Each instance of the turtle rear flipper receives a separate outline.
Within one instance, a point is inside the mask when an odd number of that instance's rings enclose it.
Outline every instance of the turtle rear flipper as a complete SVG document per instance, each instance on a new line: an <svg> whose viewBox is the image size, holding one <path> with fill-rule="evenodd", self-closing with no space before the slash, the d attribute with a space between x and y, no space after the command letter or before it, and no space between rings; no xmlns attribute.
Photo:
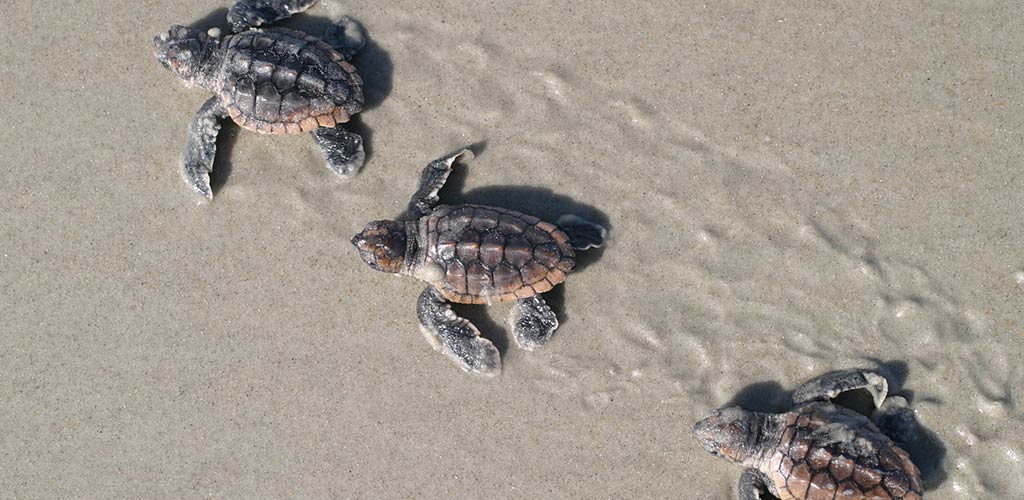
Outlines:
<svg viewBox="0 0 1024 500"><path fill-rule="evenodd" d="M306 10L315 4L319 0L236 0L229 10L227 17L234 33L238 33L244 31L290 17L294 14Z"/></svg>
<svg viewBox="0 0 1024 500"><path fill-rule="evenodd" d="M421 295L417 303L417 311L421 325L421 329L434 348L449 356L466 372L492 377L500 372L501 365L500 354L490 341L481 337L479 331L471 322L455 314L448 303L434 287L428 287Z"/></svg>
<svg viewBox="0 0 1024 500"><path fill-rule="evenodd" d="M345 60L350 60L366 45L366 38L365 33L360 24L347 16L343 16L334 22L327 28L323 37L324 41L333 47L347 59Z"/></svg>
<svg viewBox="0 0 1024 500"><path fill-rule="evenodd" d="M905 398L898 396L887 397L882 405L870 417L883 433L892 439L902 448L906 448L909 443L914 439L917 422L916 417Z"/></svg>
<svg viewBox="0 0 1024 500"><path fill-rule="evenodd" d="M329 169L338 175L346 177L352 176L359 171L365 162L365 154L363 146L363 140L361 136L338 125L332 128L319 128L310 133L320 147L325 157Z"/></svg>
<svg viewBox="0 0 1024 500"><path fill-rule="evenodd" d="M193 118L188 129L188 140L185 153L183 175L190 187L208 199L212 199L212 191L210 185L210 177L216 152L216 146L217 136L221 127L219 122L229 114L218 96L214 96L207 100Z"/></svg>
<svg viewBox="0 0 1024 500"><path fill-rule="evenodd" d="M586 220L578 216L569 214L561 216L557 221L556 224L562 231L568 235L573 248L577 250L586 250L592 248L599 248L604 245L607 239L607 229L600 225Z"/></svg>
<svg viewBox="0 0 1024 500"><path fill-rule="evenodd" d="M861 389L865 390L871 394L875 408L881 407L888 393L888 384L885 378L874 372L863 370L849 370L829 373L803 384L794 391L793 401L797 406L816 401L823 401L827 402L845 392Z"/></svg>
<svg viewBox="0 0 1024 500"><path fill-rule="evenodd" d="M543 345L551 338L552 334L559 324L556 315L544 300L540 294L518 300L510 313L509 322L513 330L515 339L520 348L531 350Z"/></svg>

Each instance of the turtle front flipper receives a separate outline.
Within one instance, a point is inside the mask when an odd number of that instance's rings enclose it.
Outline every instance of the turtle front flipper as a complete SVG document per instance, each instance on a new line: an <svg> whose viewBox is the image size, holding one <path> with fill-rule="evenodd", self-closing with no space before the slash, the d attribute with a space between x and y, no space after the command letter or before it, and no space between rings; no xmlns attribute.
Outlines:
<svg viewBox="0 0 1024 500"><path fill-rule="evenodd" d="M417 303L417 311L422 331L435 349L449 356L466 372L492 377L500 373L501 363L499 352L489 340L482 338L476 327L466 319L456 315L439 291L429 286L420 296Z"/></svg>
<svg viewBox="0 0 1024 500"><path fill-rule="evenodd" d="M559 324L556 315L540 294L517 300L510 313L509 322L512 328L516 342L522 349L531 350L543 345L551 338L552 334Z"/></svg>
<svg viewBox="0 0 1024 500"><path fill-rule="evenodd" d="M753 468L748 468L741 474L738 485L738 492L739 500L761 500L765 498L764 493L768 492L775 494L771 481L764 474L758 470Z"/></svg>
<svg viewBox="0 0 1024 500"><path fill-rule="evenodd" d="M905 447L916 437L917 425L917 419L905 398L898 396L892 396L885 399L882 405L874 411L871 418L881 431L901 447Z"/></svg>
<svg viewBox="0 0 1024 500"><path fill-rule="evenodd" d="M607 239L607 229L600 225L586 220L578 216L569 214L561 216L555 224L569 237L571 244L575 250L586 250L592 248L599 248L604 245Z"/></svg>
<svg viewBox="0 0 1024 500"><path fill-rule="evenodd" d="M328 168L338 175L345 177L350 177L359 171L365 162L365 155L362 136L347 130L340 125L332 128L319 128L310 133L321 149L325 157Z"/></svg>
<svg viewBox="0 0 1024 500"><path fill-rule="evenodd" d="M941 441L922 425L906 399L900 396L891 396L886 398L882 406L872 413L871 419L883 434L892 439L898 448L895 452L899 455L905 454L905 464L913 464L919 474L911 474L910 483L912 488L920 492L923 488L921 481L935 480L940 476L944 466L945 448ZM919 498L907 494L904 499Z"/></svg>
<svg viewBox="0 0 1024 500"><path fill-rule="evenodd" d="M236 0L228 12L227 18L233 32L237 33L287 18L296 13L304 11L314 5L318 0Z"/></svg>
<svg viewBox="0 0 1024 500"><path fill-rule="evenodd" d="M348 60L349 60L365 46L366 42L365 32L360 24L347 16L342 16L326 29L323 40L334 48Z"/></svg>
<svg viewBox="0 0 1024 500"><path fill-rule="evenodd" d="M208 199L212 199L212 191L210 185L210 177L216 152L216 146L217 136L221 127L219 122L229 114L218 96L214 96L207 100L193 118L188 128L188 141L185 153L183 174L190 187Z"/></svg>
<svg viewBox="0 0 1024 500"><path fill-rule="evenodd" d="M447 180L452 170L452 166L457 158L464 154L469 153L470 149L463 149L433 161L422 172L418 189L414 194L409 204L408 210L411 217L418 218L428 214L437 204L439 200L438 193Z"/></svg>
<svg viewBox="0 0 1024 500"><path fill-rule="evenodd" d="M881 407L888 392L888 384L885 378L874 372L862 370L849 370L829 373L805 383L795 390L793 396L794 404L799 405L817 401L828 401L845 392L861 389L868 391L871 395L876 408Z"/></svg>

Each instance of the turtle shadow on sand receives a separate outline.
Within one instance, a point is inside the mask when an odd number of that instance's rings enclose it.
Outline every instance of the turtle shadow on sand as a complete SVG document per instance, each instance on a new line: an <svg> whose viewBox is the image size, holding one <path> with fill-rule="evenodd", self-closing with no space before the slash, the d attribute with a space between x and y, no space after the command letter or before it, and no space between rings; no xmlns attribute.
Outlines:
<svg viewBox="0 0 1024 500"><path fill-rule="evenodd" d="M219 28L222 33L230 33L230 26L227 19L229 9L225 6L214 10L202 17L190 23L184 25L199 30L207 30L211 28Z"/></svg>
<svg viewBox="0 0 1024 500"><path fill-rule="evenodd" d="M946 447L935 433L924 426L915 417L910 424L909 439L898 443L910 456L912 461L920 469L922 482L926 490L933 490L943 483L948 476L945 465ZM751 384L739 391L725 406L738 406L747 410L771 413L779 413L791 410L793 391L784 389L779 383L772 381ZM886 378L889 384L889 395L905 397L912 408L914 401L914 391L903 389L909 373L907 363L898 360L884 361L876 359L868 359L874 366L870 368ZM855 390L839 395L833 402L869 417L873 408L871 396L866 390Z"/></svg>
<svg viewBox="0 0 1024 500"><path fill-rule="evenodd" d="M391 92L393 76L393 65L390 55L375 40L372 33L360 23L366 35L366 45L353 57L352 62L363 81L364 101L363 111L353 116L345 127L362 137L366 163L372 158L373 131L362 122L362 112L378 107ZM215 194L226 183L232 171L232 166L230 152L236 142L240 128L230 119L221 120L222 129L217 139L215 167L211 173L211 189ZM322 36L333 23L334 19L322 16L312 15L306 12L275 22L272 26L299 30L316 37ZM223 33L230 33L230 26L227 20L228 8L224 7L214 10L196 21L185 25L203 31L217 27ZM354 20L359 21L357 13L348 13Z"/></svg>
<svg viewBox="0 0 1024 500"><path fill-rule="evenodd" d="M225 184L230 176L233 169L232 152L237 141L241 129L232 120L228 119L221 122L221 130L217 137L217 146L214 163L216 166L210 173L210 186L213 193L217 194Z"/></svg>

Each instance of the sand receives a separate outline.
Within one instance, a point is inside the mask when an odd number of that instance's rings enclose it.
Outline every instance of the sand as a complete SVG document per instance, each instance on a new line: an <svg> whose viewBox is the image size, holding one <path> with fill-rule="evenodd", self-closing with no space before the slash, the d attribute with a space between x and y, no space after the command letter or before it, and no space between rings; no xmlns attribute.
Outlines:
<svg viewBox="0 0 1024 500"><path fill-rule="evenodd" d="M726 5L671 2L373 2L328 0L287 25L317 30L345 13L363 22L374 43L356 62L367 82L371 107L359 119L371 153L364 171L347 182L328 172L310 136L264 136L225 127L214 202L198 205L178 174L188 120L209 95L183 86L152 57L152 37L176 23L223 26L224 5L195 1L84 2L8 2L3 8L0 134L0 498L730 498L741 469L706 454L688 434L689 425L714 407L734 403L781 410L791 389L817 374L840 368L876 367L910 398L929 437L913 454L924 470L929 499L1024 498L1021 317L1024 298L1022 151L1021 7L999 2L939 2L911 7L878 4ZM424 285L364 266L347 240L368 221L400 215L427 161L470 143L479 149L444 194L448 202L489 202L553 219L566 211L601 220L612 228L613 241L552 295L562 324L551 344L533 352L518 350L504 326L508 306L459 308L502 348L505 369L498 379L482 380L462 373L418 334L414 303Z"/></svg>

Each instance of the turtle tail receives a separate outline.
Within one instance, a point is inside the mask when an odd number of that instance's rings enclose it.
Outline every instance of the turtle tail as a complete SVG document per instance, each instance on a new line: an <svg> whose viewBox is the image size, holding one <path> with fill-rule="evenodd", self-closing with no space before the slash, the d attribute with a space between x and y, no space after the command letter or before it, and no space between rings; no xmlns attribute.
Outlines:
<svg viewBox="0 0 1024 500"><path fill-rule="evenodd" d="M556 224L569 238L574 249L579 250L584 250L601 247L607 242L608 232L606 228L598 224L586 220L576 215L563 215L557 220Z"/></svg>

